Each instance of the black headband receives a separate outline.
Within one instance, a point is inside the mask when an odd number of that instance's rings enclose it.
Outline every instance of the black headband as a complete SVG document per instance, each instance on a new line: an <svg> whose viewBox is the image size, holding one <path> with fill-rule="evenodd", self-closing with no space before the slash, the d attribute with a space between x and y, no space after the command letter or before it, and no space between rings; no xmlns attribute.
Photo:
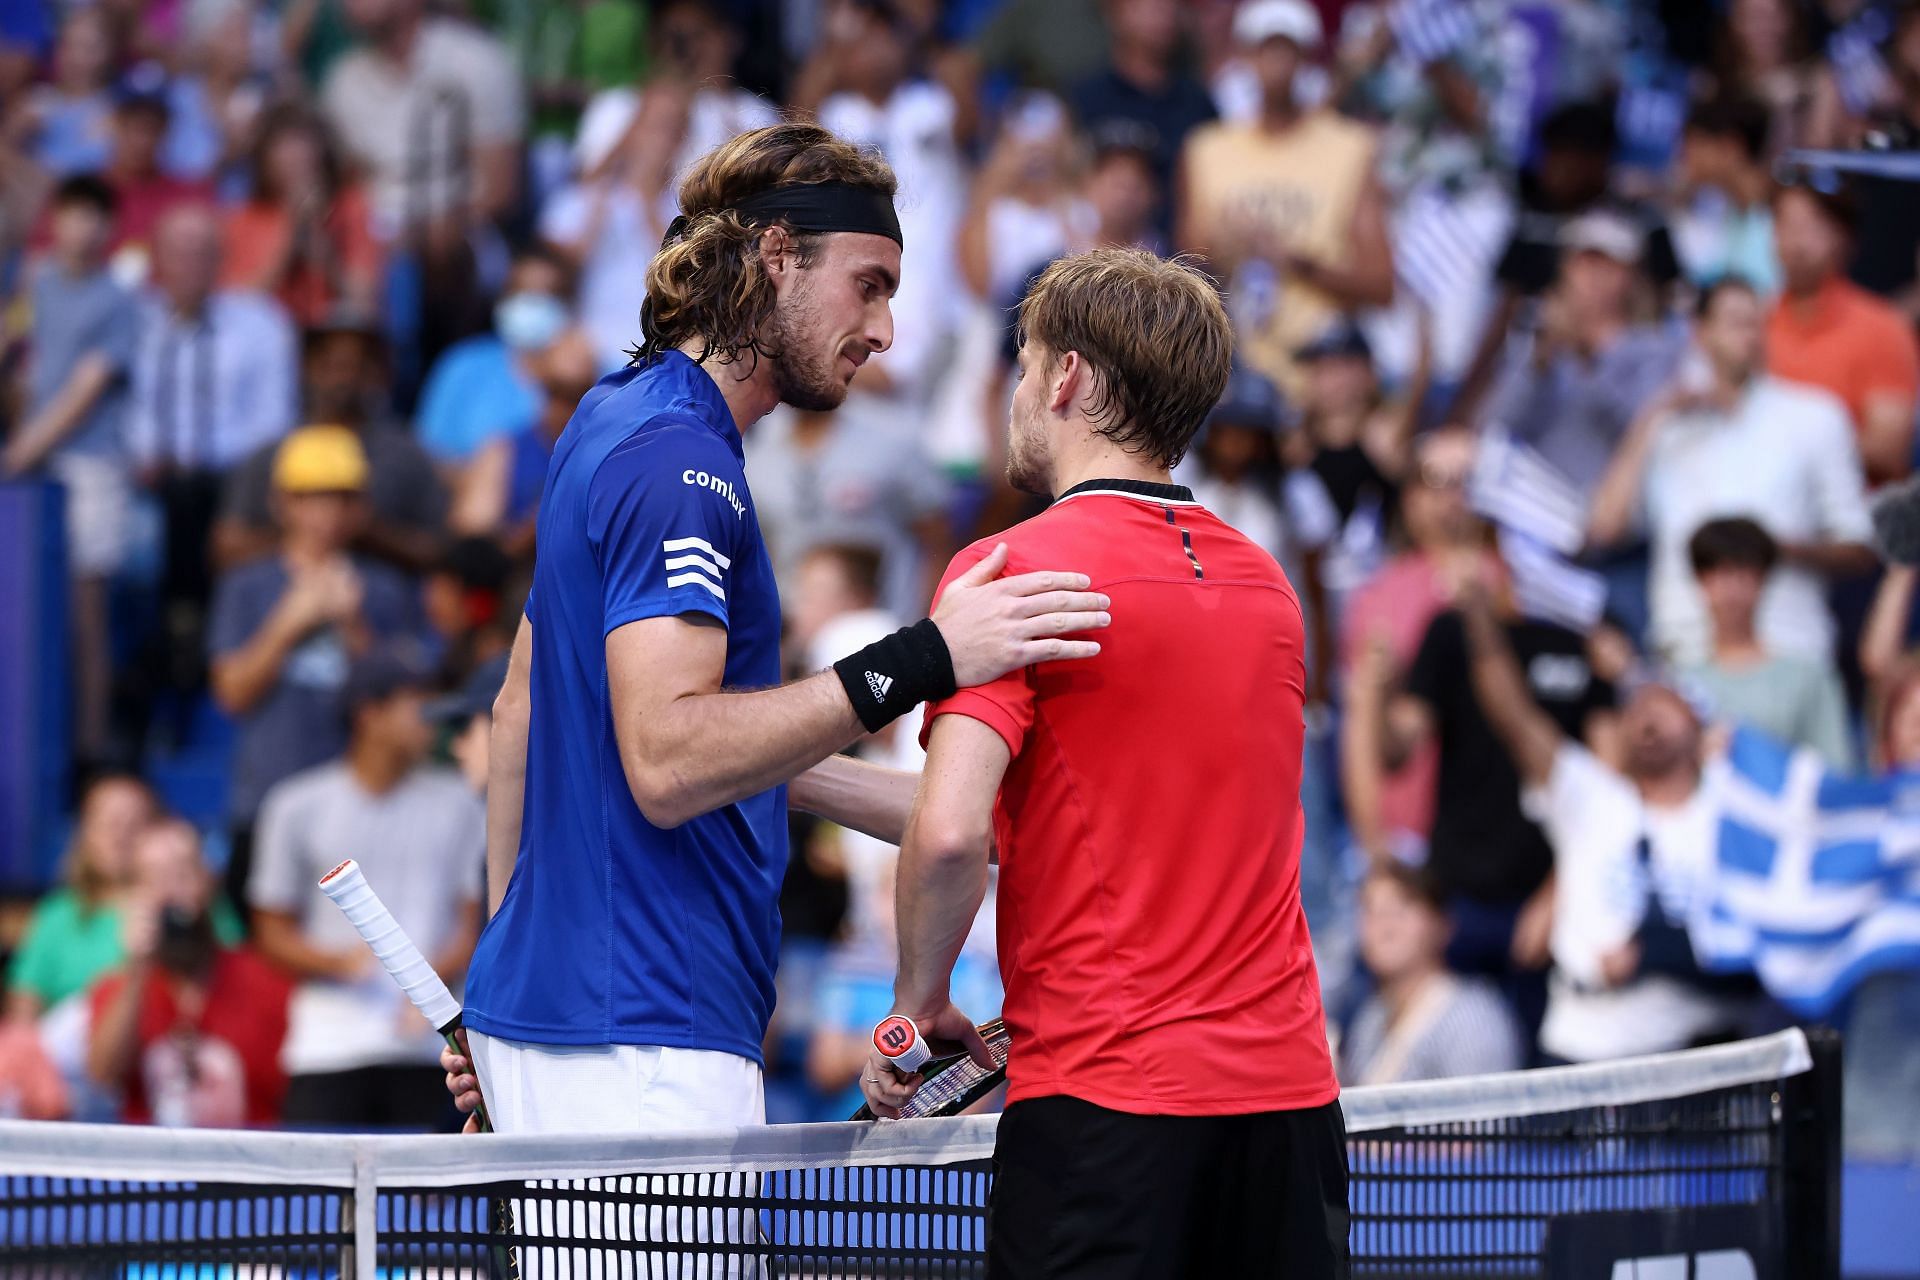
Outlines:
<svg viewBox="0 0 1920 1280"><path fill-rule="evenodd" d="M891 197L873 189L842 182L792 184L768 190L738 203L731 208L754 224L768 224L784 218L796 231L823 233L848 232L882 235L902 245L902 235ZM683 235L690 220L684 213L672 220L663 239L663 248Z"/></svg>

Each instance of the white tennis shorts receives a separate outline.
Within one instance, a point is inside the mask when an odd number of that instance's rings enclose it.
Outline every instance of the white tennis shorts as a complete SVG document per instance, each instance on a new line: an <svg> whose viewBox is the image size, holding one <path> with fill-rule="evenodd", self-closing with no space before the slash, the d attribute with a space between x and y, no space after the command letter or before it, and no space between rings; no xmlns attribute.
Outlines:
<svg viewBox="0 0 1920 1280"><path fill-rule="evenodd" d="M637 1045L542 1045L499 1039L469 1029L468 1040L494 1130L504 1134L647 1133L736 1127L766 1123L762 1067L746 1058L724 1052Z"/></svg>
<svg viewBox="0 0 1920 1280"><path fill-rule="evenodd" d="M528 1184L531 1196L508 1200L518 1234L529 1241L515 1252L521 1280L755 1280L761 1270L749 1256L707 1253L701 1246L746 1246L748 1251L760 1238L759 1216L752 1208L759 1176L748 1172L696 1176L643 1175ZM748 1059L722 1052L630 1045L572 1046L538 1045L499 1039L469 1030L468 1041L492 1125L503 1134L650 1133L749 1126L766 1122L762 1070ZM669 1207L679 1196L723 1196L732 1206Z"/></svg>

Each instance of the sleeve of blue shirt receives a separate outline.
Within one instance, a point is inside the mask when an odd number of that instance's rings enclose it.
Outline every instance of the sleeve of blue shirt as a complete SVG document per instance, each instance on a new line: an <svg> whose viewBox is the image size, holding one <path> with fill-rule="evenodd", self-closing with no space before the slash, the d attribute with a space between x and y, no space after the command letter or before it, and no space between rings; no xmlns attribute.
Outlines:
<svg viewBox="0 0 1920 1280"><path fill-rule="evenodd" d="M588 527L599 557L603 586L603 634L642 618L704 613L727 625L734 571L745 541L745 480L740 461L723 440L702 424L669 424L637 436L610 453L595 474L588 496Z"/></svg>

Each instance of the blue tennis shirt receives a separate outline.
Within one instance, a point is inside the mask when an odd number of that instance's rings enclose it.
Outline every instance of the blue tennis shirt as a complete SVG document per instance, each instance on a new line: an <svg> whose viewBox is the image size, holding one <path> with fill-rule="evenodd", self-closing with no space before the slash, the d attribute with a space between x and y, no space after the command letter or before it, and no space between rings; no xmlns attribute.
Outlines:
<svg viewBox="0 0 1920 1280"><path fill-rule="evenodd" d="M531 712L521 844L503 904L480 937L468 978L465 1023L495 1037L544 1044L642 1044L725 1051L758 1061L773 1003L779 928L777 900L787 863L786 790L781 786L662 831L649 823L631 795L618 751L607 684L604 637L624 624L657 616L706 614L727 628L726 687L751 688L778 684L780 613L774 576L745 480L741 437L713 380L686 356L673 351L653 363L607 376L582 400L554 450L538 518L538 555L528 613L532 628Z"/></svg>

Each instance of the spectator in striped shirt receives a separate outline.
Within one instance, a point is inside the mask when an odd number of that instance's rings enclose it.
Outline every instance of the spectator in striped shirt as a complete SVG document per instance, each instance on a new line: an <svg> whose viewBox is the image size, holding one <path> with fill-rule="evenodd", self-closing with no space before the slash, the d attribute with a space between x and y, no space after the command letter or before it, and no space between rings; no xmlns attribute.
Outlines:
<svg viewBox="0 0 1920 1280"><path fill-rule="evenodd" d="M1440 883L1421 870L1393 860L1378 861L1361 890L1359 924L1362 959L1379 986L1356 1013L1338 1047L1339 1078L1345 1086L1384 1084L1513 1070L1525 1065L1520 1031L1510 1010L1489 983L1458 977L1447 969L1444 958L1452 925Z"/></svg>

